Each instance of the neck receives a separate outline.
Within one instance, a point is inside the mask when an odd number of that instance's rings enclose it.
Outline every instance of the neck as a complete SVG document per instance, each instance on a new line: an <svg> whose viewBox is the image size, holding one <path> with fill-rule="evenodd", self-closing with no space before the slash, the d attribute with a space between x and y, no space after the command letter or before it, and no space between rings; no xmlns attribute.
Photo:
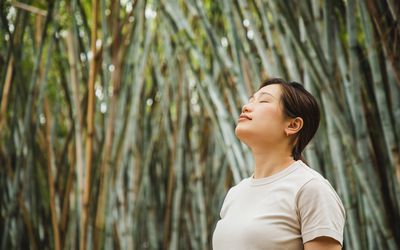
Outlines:
<svg viewBox="0 0 400 250"><path fill-rule="evenodd" d="M262 178L270 176L286 168L295 161L291 155L290 150L276 150L276 148L273 150L266 150L265 147L261 149L256 149L252 148L252 151L255 162L254 174L254 178Z"/></svg>

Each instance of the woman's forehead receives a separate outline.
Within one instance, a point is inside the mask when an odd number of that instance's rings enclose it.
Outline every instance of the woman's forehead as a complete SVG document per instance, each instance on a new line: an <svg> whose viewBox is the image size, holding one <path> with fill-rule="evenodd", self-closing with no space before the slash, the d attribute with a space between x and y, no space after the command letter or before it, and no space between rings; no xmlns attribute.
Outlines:
<svg viewBox="0 0 400 250"><path fill-rule="evenodd" d="M264 94L268 94L276 98L279 97L280 97L282 90L281 91L281 86L278 84L271 84L266 86L265 86L261 88L255 93L254 92L254 96Z"/></svg>

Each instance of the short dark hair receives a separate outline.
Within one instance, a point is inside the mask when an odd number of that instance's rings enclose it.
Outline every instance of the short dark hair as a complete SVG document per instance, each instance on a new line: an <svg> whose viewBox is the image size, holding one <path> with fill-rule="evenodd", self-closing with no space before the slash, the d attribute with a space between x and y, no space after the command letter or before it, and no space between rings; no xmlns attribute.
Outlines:
<svg viewBox="0 0 400 250"><path fill-rule="evenodd" d="M303 119L303 126L296 136L297 140L292 149L292 155L295 160L302 159L301 153L315 134L319 126L320 120L320 111L316 100L313 95L306 90L303 85L297 82L287 82L280 78L273 78L262 82L259 89L268 85L275 84L281 85L282 93L280 102L281 101L284 113L286 116L291 118L300 117Z"/></svg>

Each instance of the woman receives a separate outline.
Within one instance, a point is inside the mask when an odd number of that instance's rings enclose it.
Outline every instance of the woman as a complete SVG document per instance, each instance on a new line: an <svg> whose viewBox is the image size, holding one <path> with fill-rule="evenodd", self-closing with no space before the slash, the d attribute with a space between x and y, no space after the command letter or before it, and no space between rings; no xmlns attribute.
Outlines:
<svg viewBox="0 0 400 250"><path fill-rule="evenodd" d="M304 249L308 250L321 249L341 249L343 238L343 230L345 222L345 211L340 199L328 181L317 172L307 166L302 160L301 153L316 132L319 125L320 115L318 106L314 97L299 84L294 82L288 83L281 79L272 79L263 83L258 91L250 97L248 104L244 105L235 132L237 137L250 147L255 161L254 174L229 190L225 198L220 214L221 219L217 223L213 237L213 250L250 250L267 249L271 250L280 249L288 250L293 249Z"/></svg>

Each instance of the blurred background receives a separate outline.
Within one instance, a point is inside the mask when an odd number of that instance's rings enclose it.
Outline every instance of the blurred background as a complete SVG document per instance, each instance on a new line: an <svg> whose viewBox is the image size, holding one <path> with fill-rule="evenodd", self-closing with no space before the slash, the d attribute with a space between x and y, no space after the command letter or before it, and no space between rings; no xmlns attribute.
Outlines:
<svg viewBox="0 0 400 250"><path fill-rule="evenodd" d="M47 0L1 0L0 8L0 249L211 249L212 235L226 191L252 172L253 162L250 152L234 135L234 127L242 106L263 80L274 76L301 82L318 99L322 113L320 129L304 155L308 164L328 178L342 199L347 210L344 249L400 249L400 3L396 0L219 0Z"/></svg>

